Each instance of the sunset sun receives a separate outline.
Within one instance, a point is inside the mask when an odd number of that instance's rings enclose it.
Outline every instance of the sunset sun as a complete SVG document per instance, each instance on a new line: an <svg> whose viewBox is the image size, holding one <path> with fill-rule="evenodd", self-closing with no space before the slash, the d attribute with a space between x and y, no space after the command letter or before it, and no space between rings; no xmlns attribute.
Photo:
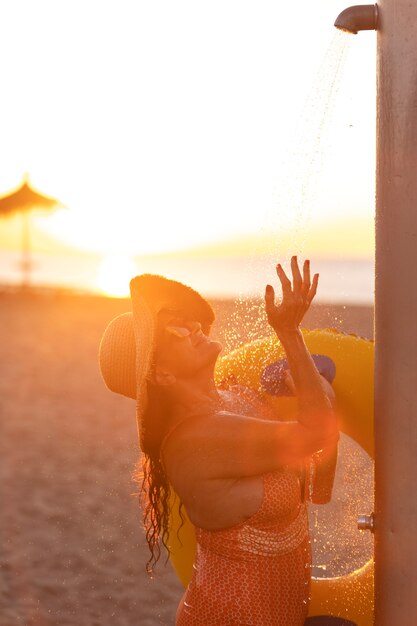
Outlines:
<svg viewBox="0 0 417 626"><path fill-rule="evenodd" d="M134 260L131 257L120 255L105 256L99 267L97 279L97 286L100 291L110 297L125 297L129 295L129 285L130 279L138 273Z"/></svg>

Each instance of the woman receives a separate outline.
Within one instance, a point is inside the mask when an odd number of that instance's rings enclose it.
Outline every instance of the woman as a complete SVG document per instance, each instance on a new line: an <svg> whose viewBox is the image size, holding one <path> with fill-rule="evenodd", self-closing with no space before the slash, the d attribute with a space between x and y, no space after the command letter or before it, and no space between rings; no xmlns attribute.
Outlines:
<svg viewBox="0 0 417 626"><path fill-rule="evenodd" d="M316 293L318 274L311 281L309 262L305 261L301 275L296 256L291 259L292 284L279 264L276 269L282 288L282 302L276 306L273 286L267 285L265 293L265 304L268 321L285 350L290 368L286 382L296 390L299 406L298 420L291 422L279 421L254 393L240 388L224 391L215 388L213 373L221 345L207 337L214 315L209 305L199 294L179 283L154 276L139 276L131 281L133 319L126 314L107 329L102 341L100 358L104 379L111 389L137 399L137 415L141 446L144 455L145 525L153 562L159 558L159 541L166 543L169 516L168 497L171 484L179 496L196 531L197 553L193 576L177 611L177 625L232 626L302 626L307 615L311 564L305 496L313 491L315 501L326 501L330 495L334 472L338 434L337 424L329 397L331 389L319 374L303 340L300 324ZM305 479L305 469L316 456L314 484ZM132 373L134 359L137 372Z"/></svg>

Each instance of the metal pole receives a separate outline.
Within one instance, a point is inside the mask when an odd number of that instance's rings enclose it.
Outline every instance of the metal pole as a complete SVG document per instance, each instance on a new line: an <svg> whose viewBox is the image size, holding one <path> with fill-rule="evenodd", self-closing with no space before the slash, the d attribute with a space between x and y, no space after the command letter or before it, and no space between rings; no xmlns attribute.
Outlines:
<svg viewBox="0 0 417 626"><path fill-rule="evenodd" d="M375 528L375 625L380 626L414 626L417 622L417 494L415 489L417 474L417 3L406 0L381 0L379 5L377 72L377 140L375 334L376 343L375 388L375 437L376 451L375 474L376 489Z"/></svg>

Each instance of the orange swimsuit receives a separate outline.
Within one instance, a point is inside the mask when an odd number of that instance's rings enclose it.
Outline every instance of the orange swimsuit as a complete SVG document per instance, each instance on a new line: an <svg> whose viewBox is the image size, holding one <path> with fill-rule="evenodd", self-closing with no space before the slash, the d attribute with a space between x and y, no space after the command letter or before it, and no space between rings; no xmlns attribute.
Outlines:
<svg viewBox="0 0 417 626"><path fill-rule="evenodd" d="M212 531L196 528L197 546L197 555L192 578L177 612L177 626L302 626L307 616L310 584L311 560L306 505L301 500L300 482L296 474L287 470L268 474L263 477L264 495L260 510L244 522L224 530Z"/></svg>
<svg viewBox="0 0 417 626"><path fill-rule="evenodd" d="M192 577L178 609L176 626L303 626L308 612L311 572L311 553L308 530L306 499L310 499L314 476L310 476L306 484L300 485L300 477L297 472L284 469L263 475L264 494L261 505L257 512L244 522L227 529L211 531L196 527L197 551ZM226 414L229 408L244 415L263 415L267 420L271 415L270 410L257 400L252 390L235 387L235 392L220 391ZM327 480L331 489L333 478L330 474ZM161 447L172 433L170 430Z"/></svg>

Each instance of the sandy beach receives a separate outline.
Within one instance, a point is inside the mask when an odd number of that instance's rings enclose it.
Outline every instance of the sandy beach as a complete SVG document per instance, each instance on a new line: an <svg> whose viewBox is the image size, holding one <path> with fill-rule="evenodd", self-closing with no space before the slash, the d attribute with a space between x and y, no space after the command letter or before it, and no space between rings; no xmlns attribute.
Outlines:
<svg viewBox="0 0 417 626"><path fill-rule="evenodd" d="M155 578L151 581L145 571L147 548L141 528L141 519L131 475L138 456L134 403L107 391L100 376L97 359L99 341L106 324L116 315L130 309L129 301L50 291L24 294L0 292L1 348L0 379L0 482L2 506L0 516L1 549L0 554L0 626L151 626L172 624L182 588L170 566L161 565ZM229 350L266 331L265 322L259 323L259 303L254 303L243 323L236 322L244 306L228 301L214 301L217 318L213 333ZM373 335L373 312L370 307L315 305L305 320L306 328L332 327L368 338Z"/></svg>

